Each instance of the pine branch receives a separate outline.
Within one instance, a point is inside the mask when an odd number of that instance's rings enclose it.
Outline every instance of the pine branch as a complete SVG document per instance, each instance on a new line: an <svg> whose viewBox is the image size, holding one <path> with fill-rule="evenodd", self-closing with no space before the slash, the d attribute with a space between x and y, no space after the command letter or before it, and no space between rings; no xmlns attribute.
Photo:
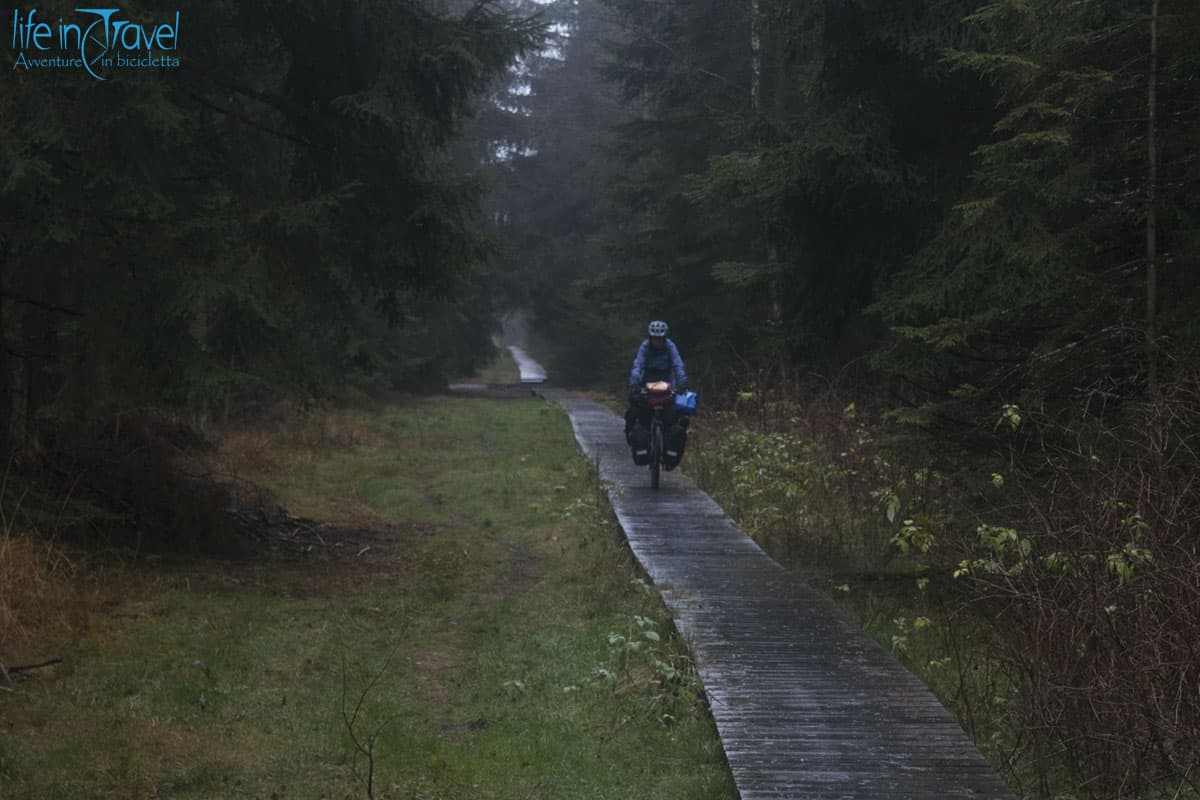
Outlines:
<svg viewBox="0 0 1200 800"><path fill-rule="evenodd" d="M73 309L56 305L35 299L25 295L13 292L7 289L0 289L0 299L7 299L20 304L36 307L47 311L81 318L85 316L83 312Z"/></svg>
<svg viewBox="0 0 1200 800"><path fill-rule="evenodd" d="M201 105L208 109L236 120L248 126L277 137L310 148L317 148L315 144L305 139L285 131L280 130L256 121L241 113L230 109L224 108L210 101L197 92L190 90L185 90L187 95Z"/></svg>

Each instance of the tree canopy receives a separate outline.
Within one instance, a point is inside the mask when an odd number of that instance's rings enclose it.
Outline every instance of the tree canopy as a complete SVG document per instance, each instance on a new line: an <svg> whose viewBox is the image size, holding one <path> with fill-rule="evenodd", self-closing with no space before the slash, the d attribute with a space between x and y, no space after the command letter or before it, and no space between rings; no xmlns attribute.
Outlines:
<svg viewBox="0 0 1200 800"><path fill-rule="evenodd" d="M1200 16L1192 4L1169 0L1136 8L1114 0L1087 3L948 0L843 3L778 0L645 3L607 0L582 9L587 43L570 42L556 80L604 97L613 89L593 82L597 68L621 98L602 132L570 133L573 118L544 97L532 121L557 148L542 148L524 171L556 163L561 176L589 165L587 184L601 193L579 205L514 198L505 208L553 208L593 249L541 250L542 223L532 238L507 242L554 290L554 303L542 305L543 327L567 363L600 364L553 330L557 318L585 320L612 345L651 316L666 316L714 380L731 364L774 364L786 372L835 370L868 354L886 379L914 404L957 402L969 394L989 409L1010 398L1070 398L1082 388L1116 380L1135 394L1154 382L1163 348L1176 353L1195 345L1195 270L1189 269L1196 230L1197 71L1194 47ZM576 185L561 178L540 185L549 196L570 197ZM610 156L598 166L583 155L603 133Z"/></svg>
<svg viewBox="0 0 1200 800"><path fill-rule="evenodd" d="M541 36L539 23L508 14L492 2L479 2L456 14L415 1L310 2L206 3L183 12L180 70L128 70L100 83L75 70L8 73L0 90L0 158L6 166L0 192L2 378L3 418L32 426L39 416L86 417L124 406L159 404L196 409L213 408L232 394L263 391L319 396L351 377L412 387L470 367L484 350L491 322L478 271L495 246L475 224L480 186L455 169L448 150L480 94ZM166 3L144 3L135 10L148 18L165 12Z"/></svg>

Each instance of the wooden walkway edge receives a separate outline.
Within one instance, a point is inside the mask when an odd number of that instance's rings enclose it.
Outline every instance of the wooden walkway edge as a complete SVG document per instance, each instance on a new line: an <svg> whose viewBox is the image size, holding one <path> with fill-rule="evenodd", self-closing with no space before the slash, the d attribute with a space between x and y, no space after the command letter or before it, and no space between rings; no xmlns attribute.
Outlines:
<svg viewBox="0 0 1200 800"><path fill-rule="evenodd" d="M679 473L665 474L659 491L649 489L648 469L634 466L626 446L620 418L598 404L553 388L540 393L566 408L582 451L595 462L631 549L663 597L694 656L742 800L795 799L1012 798L1011 792L928 688L846 618L834 604L766 555L710 497Z"/></svg>

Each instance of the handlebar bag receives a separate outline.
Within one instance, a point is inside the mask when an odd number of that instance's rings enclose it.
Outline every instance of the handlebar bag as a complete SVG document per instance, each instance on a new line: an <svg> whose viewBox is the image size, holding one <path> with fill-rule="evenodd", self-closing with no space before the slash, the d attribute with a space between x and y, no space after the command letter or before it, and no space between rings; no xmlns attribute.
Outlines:
<svg viewBox="0 0 1200 800"><path fill-rule="evenodd" d="M676 395L675 400L675 405L677 412L689 416L696 416L698 398L696 393L691 391L686 391Z"/></svg>

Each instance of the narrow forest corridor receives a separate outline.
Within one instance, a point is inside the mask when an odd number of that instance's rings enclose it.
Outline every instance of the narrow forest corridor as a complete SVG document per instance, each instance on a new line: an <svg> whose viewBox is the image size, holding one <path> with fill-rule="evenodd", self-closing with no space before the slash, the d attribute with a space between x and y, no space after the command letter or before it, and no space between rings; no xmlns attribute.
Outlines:
<svg viewBox="0 0 1200 800"><path fill-rule="evenodd" d="M6 57L0 101L0 797L132 800L249 797L481 800L730 800L742 798L1019 798L1023 800L1200 800L1200 126L1200 1L1131 0L270 0L254 3L19 4L0 15ZM653 428L648 447L679 471L635 469L616 417L644 391L648 350L700 404L694 427Z"/></svg>

